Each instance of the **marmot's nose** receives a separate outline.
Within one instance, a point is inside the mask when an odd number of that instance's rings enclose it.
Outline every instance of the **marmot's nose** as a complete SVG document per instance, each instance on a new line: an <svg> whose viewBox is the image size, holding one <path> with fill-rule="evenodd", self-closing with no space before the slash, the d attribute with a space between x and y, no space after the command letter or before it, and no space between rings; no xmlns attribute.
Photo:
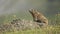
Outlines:
<svg viewBox="0 0 60 34"><path fill-rule="evenodd" d="M30 9L29 10L29 11L33 11L35 9L32 8Z"/></svg>

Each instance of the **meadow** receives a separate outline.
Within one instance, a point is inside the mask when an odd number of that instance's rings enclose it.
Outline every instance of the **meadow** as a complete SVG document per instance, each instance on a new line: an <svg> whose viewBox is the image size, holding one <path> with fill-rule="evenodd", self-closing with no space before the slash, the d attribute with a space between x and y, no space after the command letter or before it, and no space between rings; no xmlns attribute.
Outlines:
<svg viewBox="0 0 60 34"><path fill-rule="evenodd" d="M1 34L60 34L60 21L59 20L60 20L59 16L60 17L60 15L58 14L53 16L50 16L48 18L49 19L49 25L46 28L40 28L41 29L23 30L23 31L21 30L21 31L13 31L13 32L9 32L7 31L7 32L3 32ZM25 19L25 20L32 20L32 17L30 17L32 15L28 14L27 16L22 17L22 15L24 15L24 14L21 15L20 13L10 14L9 15L2 15L2 16L0 16L0 24L3 24L3 23L10 23L13 19L20 18L20 19ZM29 17L27 18L27 17ZM30 15L30 16L29 15Z"/></svg>

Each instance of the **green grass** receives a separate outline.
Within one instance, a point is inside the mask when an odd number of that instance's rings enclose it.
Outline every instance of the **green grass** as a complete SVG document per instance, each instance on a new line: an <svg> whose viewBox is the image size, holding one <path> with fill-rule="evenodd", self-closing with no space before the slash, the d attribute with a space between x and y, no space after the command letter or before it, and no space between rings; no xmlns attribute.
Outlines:
<svg viewBox="0 0 60 34"><path fill-rule="evenodd" d="M52 26L51 25L46 28L41 28L42 29L24 30L25 31L3 32L2 34L60 34L60 25L58 25L60 22L59 20L60 20L60 16L59 15L57 20L57 16L50 17L49 20L54 21L55 22L55 18L57 21L59 21L59 22L56 23L57 25L55 25L54 26L53 25ZM1 23L8 23L11 22L12 20L16 18L27 19L27 20L31 20L32 19L32 17L30 17L31 15L28 14L28 15L26 14L27 16L24 15L23 13L21 14L20 13L10 14L10 15L3 15L3 16L0 16L0 25ZM16 17L14 18L14 16L13 15L16 15ZM51 23L52 24L52 23ZM55 24L55 23L54 23ZM1 33L0 33L1 34Z"/></svg>
<svg viewBox="0 0 60 34"><path fill-rule="evenodd" d="M5 32L2 34L60 34L60 28L50 26L46 28L35 29L29 30L19 31L9 32Z"/></svg>

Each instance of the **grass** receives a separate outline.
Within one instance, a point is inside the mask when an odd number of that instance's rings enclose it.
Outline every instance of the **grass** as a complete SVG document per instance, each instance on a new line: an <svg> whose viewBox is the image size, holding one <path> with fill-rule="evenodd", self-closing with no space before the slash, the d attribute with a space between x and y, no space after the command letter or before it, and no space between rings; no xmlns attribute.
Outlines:
<svg viewBox="0 0 60 34"><path fill-rule="evenodd" d="M2 34L60 34L60 28L50 26L46 28L35 29L29 30L19 31L9 32L5 32Z"/></svg>
<svg viewBox="0 0 60 34"><path fill-rule="evenodd" d="M35 29L29 30L19 31L7 32L0 33L1 34L60 34L60 25L57 24L59 24L60 22L58 22L56 23L57 25L51 25L50 25L46 28ZM8 23L12 21L13 19L18 18L22 18L20 19L26 18L24 19L28 18L26 19L32 19L30 16L24 17L21 15L18 14L20 13L16 14L15 15L18 16L14 18L14 15L13 17L14 14L9 15L5 15L0 17L0 24L3 23ZM54 23L55 21L55 17L57 21L59 21L60 19L59 19L60 15L58 18L59 20L57 20L57 16L56 16L52 17L51 16L50 20L54 20ZM52 24L52 23L51 22L51 24Z"/></svg>

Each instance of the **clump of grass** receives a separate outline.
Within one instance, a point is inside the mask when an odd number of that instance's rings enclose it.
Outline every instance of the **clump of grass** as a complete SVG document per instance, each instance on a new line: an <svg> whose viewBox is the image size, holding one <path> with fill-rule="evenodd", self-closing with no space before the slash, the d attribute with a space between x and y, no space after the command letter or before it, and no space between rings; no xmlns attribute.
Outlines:
<svg viewBox="0 0 60 34"><path fill-rule="evenodd" d="M30 30L26 30L22 31L23 30L11 32L4 32L4 34L60 34L60 30L59 32L60 29L56 29L56 27L55 27L50 26L46 28L34 29Z"/></svg>
<svg viewBox="0 0 60 34"><path fill-rule="evenodd" d="M38 25L36 25L36 23L32 21L24 20L24 19L22 20L16 19L17 18L16 15L11 16L8 20L6 17L5 22L7 21L10 21L8 23L4 23L4 24L0 25L0 34L60 34L60 25L55 25L53 26L53 25L48 25L46 28L36 28L36 26L38 26L39 27ZM32 22L32 24L35 24L35 25L32 26L30 26ZM23 27L21 27L21 24ZM29 25L27 26L27 24ZM27 26L27 28L25 28ZM30 27L31 27L31 30ZM9 20L9 19L11 19ZM51 19L51 20L53 20ZM17 20L15 21L15 20ZM23 25L23 24L25 24ZM25 27L23 28L23 27ZM56 18L56 17L55 17ZM25 29L24 28L25 28ZM22 30L23 29L23 30Z"/></svg>

